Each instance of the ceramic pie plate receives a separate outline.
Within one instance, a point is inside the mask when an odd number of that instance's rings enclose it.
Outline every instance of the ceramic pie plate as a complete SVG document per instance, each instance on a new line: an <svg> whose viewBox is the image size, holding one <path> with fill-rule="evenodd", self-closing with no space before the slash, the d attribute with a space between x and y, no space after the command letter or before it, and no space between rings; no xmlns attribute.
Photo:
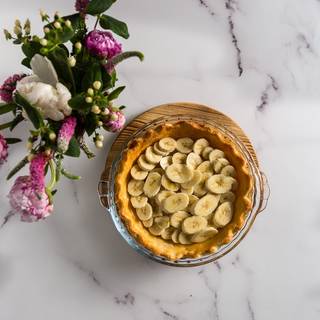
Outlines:
<svg viewBox="0 0 320 320"><path fill-rule="evenodd" d="M136 117L122 130L112 145L107 157L98 187L98 191L101 204L106 208L106 212L110 215L118 231L121 235L133 249L142 254L155 261L169 265L176 266L195 266L205 264L217 260L235 248L245 236L251 228L258 213L264 210L267 204L270 191L268 185L266 177L263 172L261 172L255 151L249 139L243 131L235 122L225 115L218 111L210 107L193 103L171 103L154 107ZM190 121L214 128L233 141L237 148L241 150L242 156L246 159L252 179L253 189L251 202L252 206L246 217L245 221L242 227L234 236L230 242L219 247L215 252L207 254L197 258L184 258L173 261L158 255L146 248L133 237L128 230L118 211L115 201L115 180L118 168L123 155L131 141L142 136L150 129L168 123L175 123L179 121Z"/></svg>

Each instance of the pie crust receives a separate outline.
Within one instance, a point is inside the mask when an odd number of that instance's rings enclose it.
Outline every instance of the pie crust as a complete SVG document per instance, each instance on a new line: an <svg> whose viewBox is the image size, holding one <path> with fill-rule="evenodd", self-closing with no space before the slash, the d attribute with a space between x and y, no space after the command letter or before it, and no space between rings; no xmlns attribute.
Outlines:
<svg viewBox="0 0 320 320"><path fill-rule="evenodd" d="M115 201L118 212L128 231L140 244L152 252L156 255L161 256L173 261L184 258L198 258L209 253L216 252L219 247L232 241L235 234L243 227L246 218L253 205L253 198L254 182L253 178L250 174L249 165L238 146L227 136L223 134L220 130L192 121L177 121L179 122L162 124L152 129L147 130L143 135L132 140L124 152L118 167L115 180ZM197 243L185 245L181 244L177 244L152 235L136 215L135 211L130 202L130 196L127 191L127 186L128 182L131 178L130 171L137 158L144 152L146 148L164 137L171 137L175 139L186 137L190 137L195 140L199 138L203 138L207 139L212 147L222 150L225 154L231 165L235 167L237 174L238 187L235 192L236 198L234 205L234 212L232 220L229 224L219 230L218 234L212 238L201 243Z"/></svg>

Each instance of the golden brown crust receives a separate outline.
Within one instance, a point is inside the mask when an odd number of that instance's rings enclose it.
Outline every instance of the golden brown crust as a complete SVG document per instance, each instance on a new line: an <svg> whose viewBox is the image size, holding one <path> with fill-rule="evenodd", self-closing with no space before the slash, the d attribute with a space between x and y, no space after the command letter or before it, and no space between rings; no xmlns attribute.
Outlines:
<svg viewBox="0 0 320 320"><path fill-rule="evenodd" d="M208 253L215 252L221 245L229 243L233 238L236 232L240 230L244 224L246 216L252 207L253 179L250 175L248 164L240 151L233 141L219 130L191 121L179 121L173 124L171 123L161 125L149 130L142 136L133 140L124 153L117 172L115 182L115 197L117 209L120 216L131 235L142 245L157 255L165 257L171 260L175 260L183 258L198 258ZM130 178L130 170L133 164L143 151L150 145L166 136L175 138L190 137L194 139L201 138L206 138L210 143L213 146L224 151L228 160L235 167L237 172L239 185L236 194L236 198L234 214L233 218L230 224L219 230L219 233L213 238L204 242L189 245L175 244L152 235L143 225L136 215L130 202L129 196L127 192L127 184Z"/></svg>

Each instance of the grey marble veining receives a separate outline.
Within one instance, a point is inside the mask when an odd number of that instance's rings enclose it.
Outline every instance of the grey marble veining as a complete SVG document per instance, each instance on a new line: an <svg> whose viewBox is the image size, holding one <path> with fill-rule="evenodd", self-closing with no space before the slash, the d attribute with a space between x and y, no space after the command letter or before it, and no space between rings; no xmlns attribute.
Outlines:
<svg viewBox="0 0 320 320"><path fill-rule="evenodd" d="M76 183L62 179L55 200L55 213L47 221L34 224L21 224L15 216L7 216L10 211L6 196L10 188L4 177L17 159L21 159L25 152L23 144L12 146L9 161L0 170L0 320L29 319L57 319L186 320L225 320L234 319L267 320L272 319L317 320L320 314L320 259L319 248L320 238L319 197L320 183L317 161L320 156L320 106L320 2L315 0L302 1L296 0L209 0L141 1L118 0L111 13L128 22L132 37L123 44L125 49L141 49L146 57L143 65L130 60L119 67L120 84L128 86L118 102L127 106L128 121L151 106L174 101L191 101L211 105L232 117L248 134L256 148L262 168L267 174L272 193L267 209L257 217L252 230L237 248L217 262L210 265L188 269L178 269L157 264L135 253L122 239L98 201L96 190L108 147L90 161L83 157L75 163L73 159L68 159L66 166L84 178ZM58 8L63 15L72 12L73 1L46 1L34 0L26 2L14 0L2 4L0 15L2 27L10 26L17 17L28 17L40 22L37 11L40 7L54 13ZM0 43L1 55L1 79L20 70L21 52L3 39ZM115 136L105 134L106 145L110 145ZM27 127L20 127L17 132L20 136ZM36 23L34 27L40 31L40 24Z"/></svg>

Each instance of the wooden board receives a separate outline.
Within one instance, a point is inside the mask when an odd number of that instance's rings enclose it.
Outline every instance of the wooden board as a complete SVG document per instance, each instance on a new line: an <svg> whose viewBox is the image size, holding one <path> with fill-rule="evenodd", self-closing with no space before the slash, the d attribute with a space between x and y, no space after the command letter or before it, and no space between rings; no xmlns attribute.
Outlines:
<svg viewBox="0 0 320 320"><path fill-rule="evenodd" d="M222 125L235 134L244 143L258 167L258 160L254 149L249 139L243 131L232 119L220 112L207 106L194 103L187 103L183 102L181 103L174 103L166 104L154 107L143 113L138 116L127 125L120 133L113 143L107 157L104 170L101 176L101 181L106 181L109 175L109 171L114 158L122 148L123 144L127 142L136 131L148 123L161 117L172 115L176 116L179 115L185 115L194 117L196 119L199 117L204 117L208 120L213 120ZM104 183L100 183L99 186L99 191L100 195L106 194L106 187ZM102 203L105 207L107 205L101 196Z"/></svg>

